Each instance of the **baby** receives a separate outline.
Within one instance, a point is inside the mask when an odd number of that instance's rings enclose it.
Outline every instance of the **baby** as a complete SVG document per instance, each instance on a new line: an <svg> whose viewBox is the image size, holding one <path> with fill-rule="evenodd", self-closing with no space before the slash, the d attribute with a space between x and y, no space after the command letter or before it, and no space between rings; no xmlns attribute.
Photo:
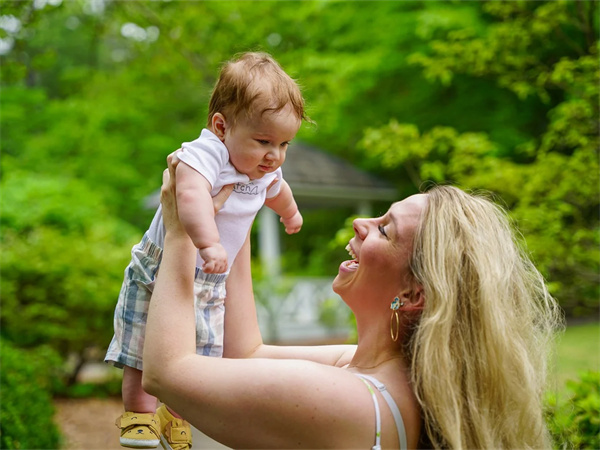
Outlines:
<svg viewBox="0 0 600 450"><path fill-rule="evenodd" d="M196 140L183 144L177 155L181 162L177 167L176 187L179 216L182 223L198 250L195 289L197 353L210 356L222 357L224 314L225 282L228 271L247 236L257 212L265 204L281 217L287 233L299 232L303 221L289 186L282 177L281 169L289 143L307 117L304 111L304 101L298 86L272 57L264 53L246 53L224 65L210 100L207 127ZM165 233L160 206L151 224L140 243L133 247L131 262L125 271L125 278L116 309L114 323L115 333L104 360L124 369L122 391L125 413L116 420L121 430L120 445L138 448L154 448L162 440L165 448L186 449L191 448L191 433L188 423L163 404L157 411L157 399L143 391L141 384L143 343L148 307L156 275L159 269ZM226 185L233 185L233 191L218 213L214 213L212 198Z"/></svg>

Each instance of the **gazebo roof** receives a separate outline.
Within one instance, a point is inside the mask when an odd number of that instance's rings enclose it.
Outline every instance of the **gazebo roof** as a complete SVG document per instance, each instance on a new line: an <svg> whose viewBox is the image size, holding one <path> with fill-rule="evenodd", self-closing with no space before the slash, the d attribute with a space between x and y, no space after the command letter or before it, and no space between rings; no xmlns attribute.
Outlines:
<svg viewBox="0 0 600 450"><path fill-rule="evenodd" d="M282 167L284 177L291 187L295 197L299 203L324 204L354 204L358 201L364 201L393 200L397 195L397 191L391 184L353 166L345 160L303 143L293 142L288 149L285 163Z"/></svg>

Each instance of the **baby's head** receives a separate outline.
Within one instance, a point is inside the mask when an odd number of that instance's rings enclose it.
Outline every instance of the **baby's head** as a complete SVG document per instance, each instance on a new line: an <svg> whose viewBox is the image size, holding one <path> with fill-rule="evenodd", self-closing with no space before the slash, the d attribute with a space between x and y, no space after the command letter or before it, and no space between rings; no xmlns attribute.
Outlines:
<svg viewBox="0 0 600 450"><path fill-rule="evenodd" d="M243 53L236 59L225 64L222 69L209 104L208 128L224 143L229 153L230 161L239 172L248 175L250 179L257 179L277 170L285 161L287 146L295 136L303 120L309 120L304 111L304 101L299 88L295 81L287 75L275 60L266 53Z"/></svg>
<svg viewBox="0 0 600 450"><path fill-rule="evenodd" d="M259 119L266 113L278 112L289 106L299 121L309 120L304 109L304 100L298 85L269 54L260 52L247 52L230 61L226 62L222 68L209 103L208 125L211 129L213 116L217 113L221 113L233 127L241 120L253 121Z"/></svg>

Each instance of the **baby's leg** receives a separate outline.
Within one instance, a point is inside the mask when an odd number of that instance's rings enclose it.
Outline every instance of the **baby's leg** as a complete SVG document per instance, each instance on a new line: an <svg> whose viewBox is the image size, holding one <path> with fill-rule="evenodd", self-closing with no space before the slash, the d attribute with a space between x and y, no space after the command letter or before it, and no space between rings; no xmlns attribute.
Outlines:
<svg viewBox="0 0 600 450"><path fill-rule="evenodd" d="M122 397L125 411L128 411L140 413L150 413L154 414L156 412L157 398L145 392L142 387L142 371L125 365L124 369L122 385Z"/></svg>
<svg viewBox="0 0 600 450"><path fill-rule="evenodd" d="M160 418L156 415L157 398L145 392L142 387L142 371L128 366L124 366L123 380L122 385L122 395L125 413L117 419L117 424L121 429L121 433L120 440L121 446L131 448L156 448L160 442L161 430Z"/></svg>

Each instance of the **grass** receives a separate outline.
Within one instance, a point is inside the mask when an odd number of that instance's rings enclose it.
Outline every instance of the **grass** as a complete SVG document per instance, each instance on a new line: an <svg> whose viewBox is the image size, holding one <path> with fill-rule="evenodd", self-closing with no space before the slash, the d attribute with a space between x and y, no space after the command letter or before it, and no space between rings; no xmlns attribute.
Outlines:
<svg viewBox="0 0 600 450"><path fill-rule="evenodd" d="M600 322L594 322L580 325L569 325L559 341L557 347L557 352L555 366L550 378L550 386L560 392L564 390L566 380L571 379L577 379L579 372L590 370L600 371Z"/></svg>

